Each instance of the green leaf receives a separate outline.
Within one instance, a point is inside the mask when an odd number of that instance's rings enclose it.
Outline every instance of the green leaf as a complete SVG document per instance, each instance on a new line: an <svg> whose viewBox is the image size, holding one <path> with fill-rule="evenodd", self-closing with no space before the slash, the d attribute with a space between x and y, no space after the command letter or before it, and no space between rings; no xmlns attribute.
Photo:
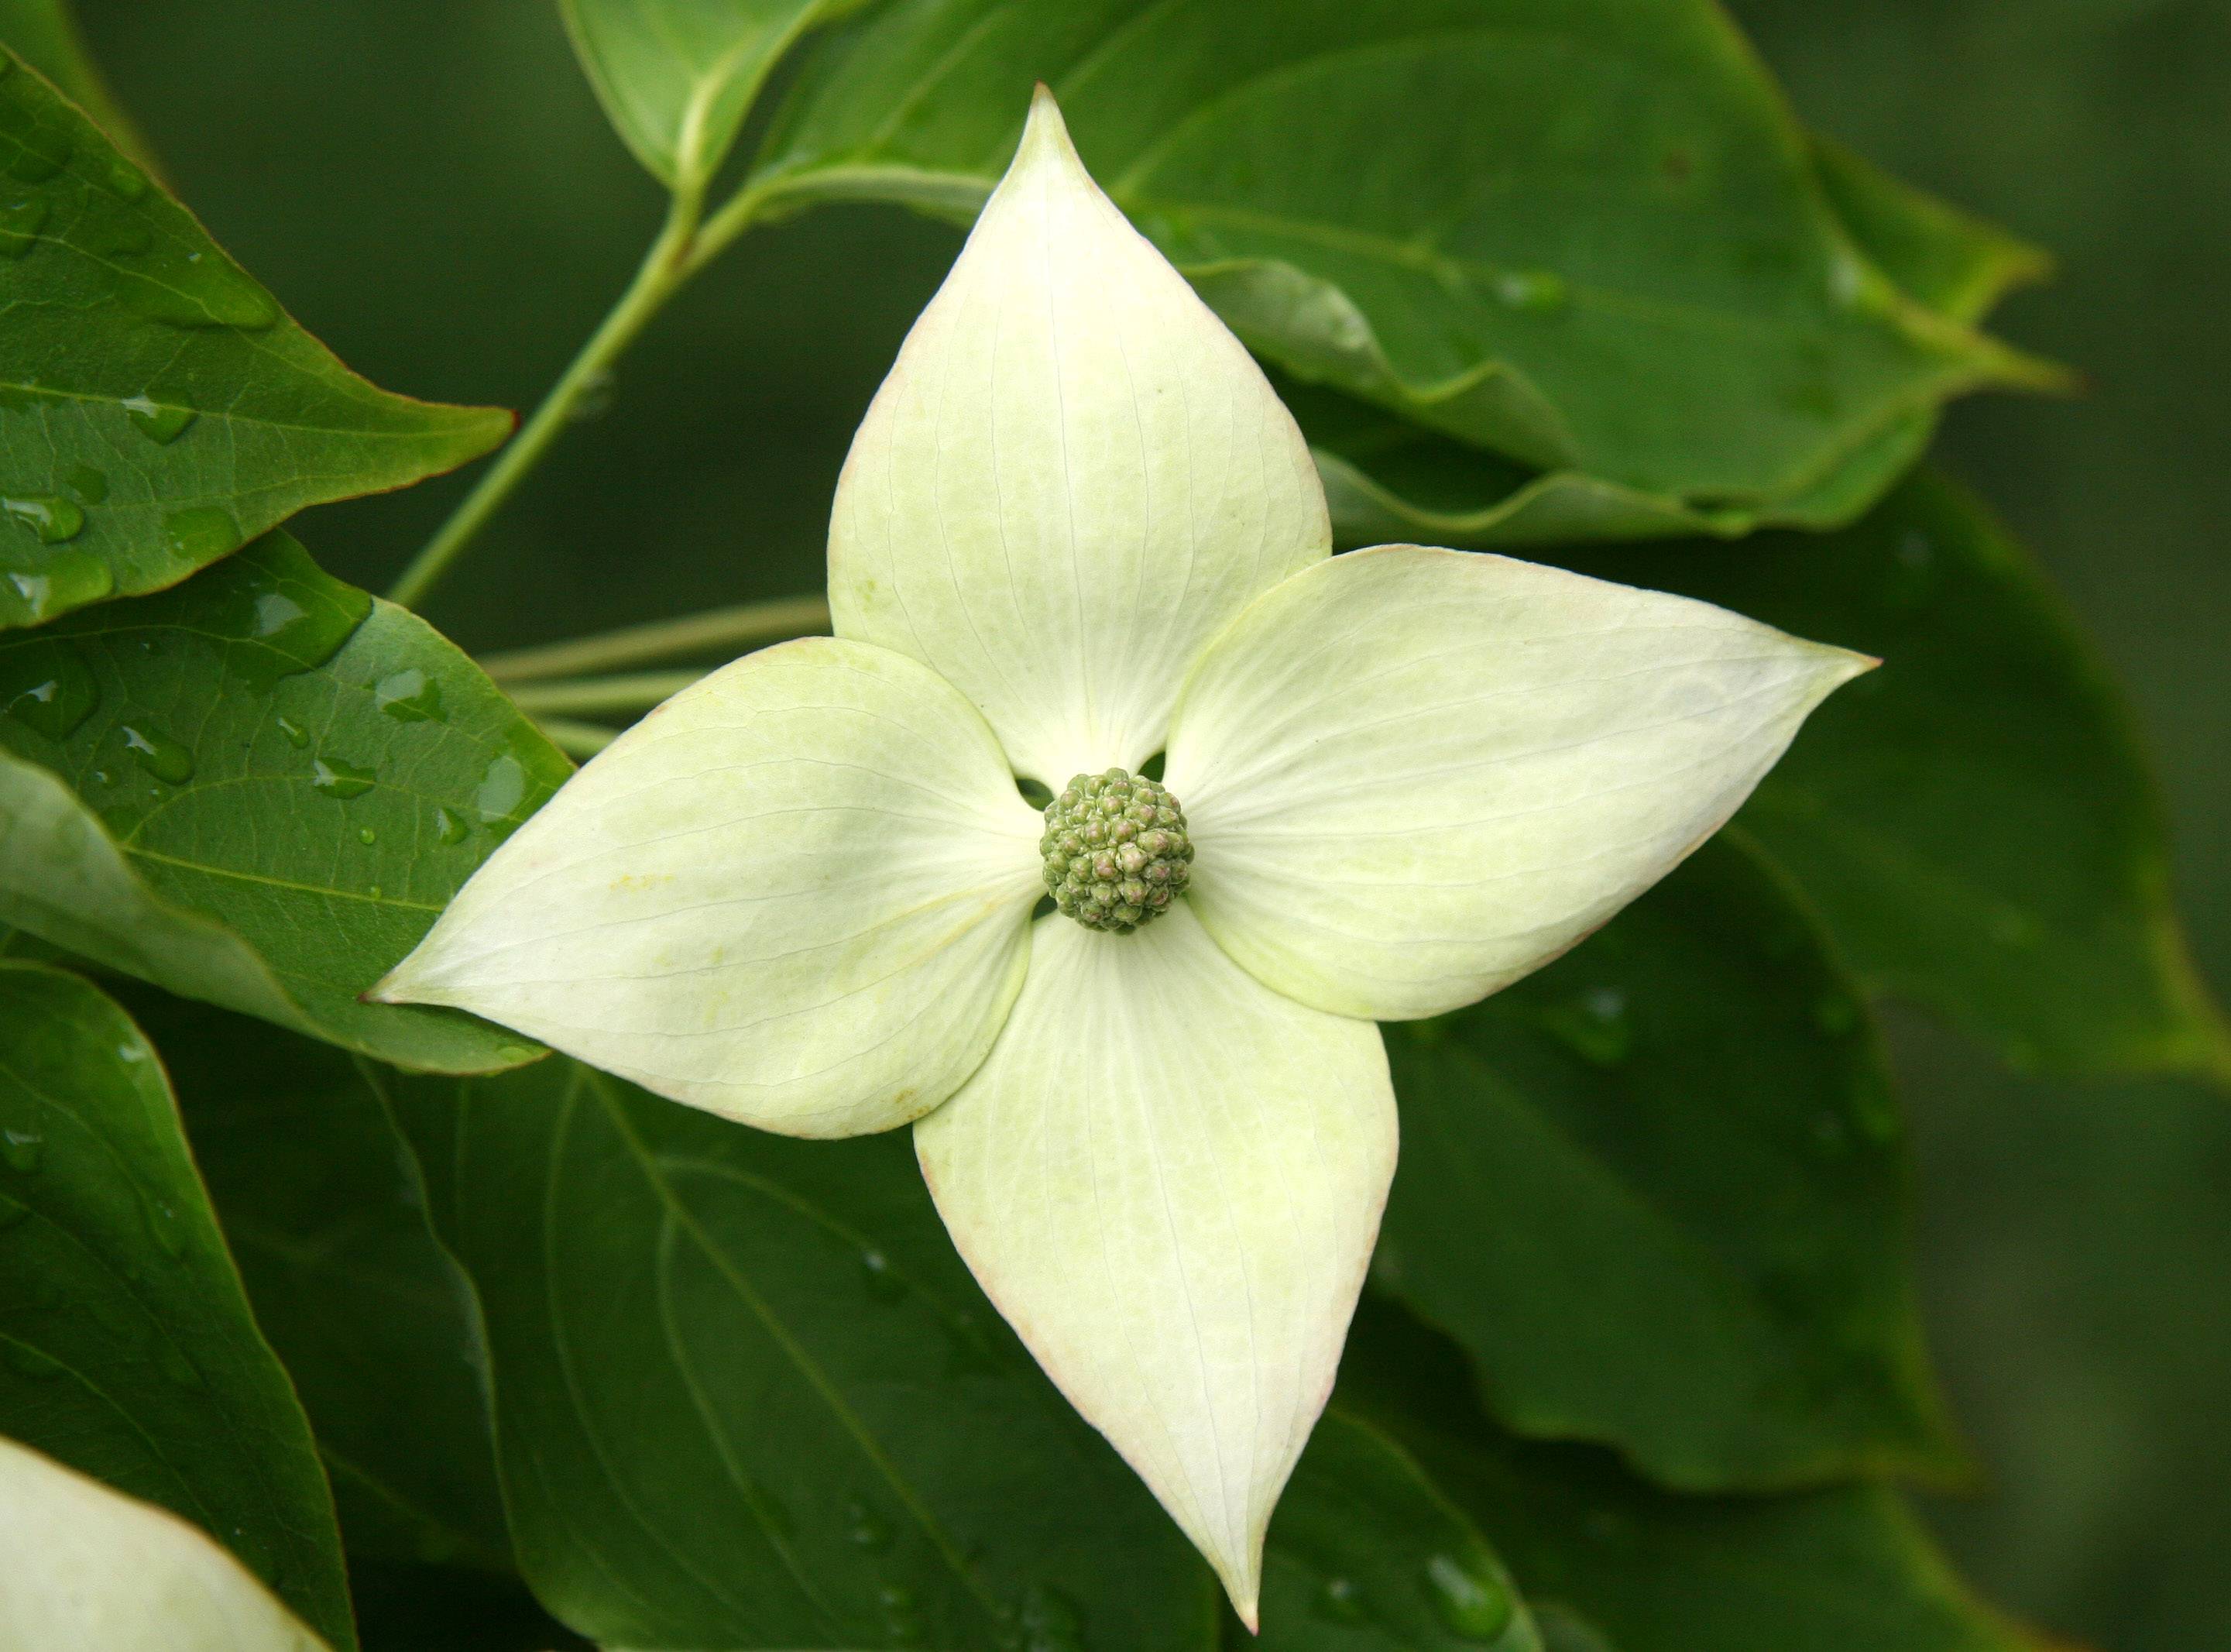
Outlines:
<svg viewBox="0 0 2231 1652"><path fill-rule="evenodd" d="M1961 1465L1927 1372L1905 1254L1909 1189L1903 1127L1865 1006L1782 882L1736 842L1717 840L1559 963L1466 1011L1386 1029L1405 1139L1374 1278L1462 1344L1494 1415L1522 1434L1609 1442L1653 1478L1685 1489L1767 1488L1885 1470L1945 1475Z"/></svg>
<svg viewBox="0 0 2231 1652"><path fill-rule="evenodd" d="M1732 548L1706 546L1593 554L1576 562L1588 572L1697 595L1805 636L1879 654L1887 663L1822 709L1741 817L1746 829L1794 875L1870 988L1927 1004L2019 1064L2075 1072L2189 1072L2231 1080L2231 1034L2191 965L2171 907L2166 826L2127 708L2107 669L2027 555L1969 495L1940 476L1923 473L1859 525L1830 540L1775 537Z"/></svg>
<svg viewBox="0 0 2231 1652"><path fill-rule="evenodd" d="M1868 259L1904 293L1940 314L1961 323L1981 321L2010 289L2047 279L2053 268L2050 256L2003 230L1898 180L1836 141L1815 134L1808 139L1816 176L1831 206Z"/></svg>
<svg viewBox="0 0 2231 1652"><path fill-rule="evenodd" d="M1307 387L1287 397L1312 441L1339 540L1348 545L1411 541L1478 549L1598 541L1700 535L1736 537L1766 526L1826 529L1846 525L1875 502L1924 452L1935 430L1934 410L1909 414L1862 444L1812 487L1760 506L1717 502L1701 505L1621 486L1570 470L1540 473L1329 391ZM1828 139L1808 139L1815 176L1845 228L1867 258L1911 298L1955 323L1978 321L2010 287L2044 277L2050 262L2042 254L2002 231L1898 181Z"/></svg>
<svg viewBox="0 0 2231 1652"><path fill-rule="evenodd" d="M582 64L616 129L641 162L671 189L698 189L718 169L767 75L786 50L807 30L859 4L862 0L560 0L560 10Z"/></svg>
<svg viewBox="0 0 2231 1652"><path fill-rule="evenodd" d="M1340 545L1413 542L1471 550L1708 534L1732 539L1774 524L1818 529L1841 525L1860 513L1920 457L1935 429L1934 413L1912 414L1866 444L1816 487L1762 508L1725 505L1698 507L1569 470L1542 473L1421 427L1353 398L1317 387L1295 385L1285 396L1310 442Z"/></svg>
<svg viewBox="0 0 2231 1652"><path fill-rule="evenodd" d="M1501 1652L1542 1652L1541 1640L1507 1573L1471 1521L1439 1494L1413 1461L1373 1424L1335 1409L1321 1418L1274 1514L1266 1545L1260 1646L1266 1652L1452 1652L1484 1647Z"/></svg>
<svg viewBox="0 0 2231 1652"><path fill-rule="evenodd" d="M562 782L571 767L460 652L414 616L328 577L284 534L275 534L174 591L113 604L31 632L0 634L0 918L110 968L405 1066L480 1071L533 1056L525 1041L456 1013L359 1003L359 995L411 949L480 861Z"/></svg>
<svg viewBox="0 0 2231 1652"><path fill-rule="evenodd" d="M603 1644L708 1649L896 1645L991 1649L1018 1628L1047 1646L1178 1648L1212 1644L1216 1623L1208 1574L1127 1467L1073 1414L983 1298L943 1234L902 1132L830 1143L778 1138L661 1100L556 1058L503 1079L403 1084L394 1103L427 1176L436 1230L474 1280L491 1361L498 1457L522 1572L555 1616Z"/></svg>
<svg viewBox="0 0 2231 1652"><path fill-rule="evenodd" d="M355 1644L329 1495L286 1372L260 1336L191 1161L171 1094L152 1048L119 1006L82 979L44 966L0 962L0 1430L124 1492L171 1510L210 1532L338 1648Z"/></svg>
<svg viewBox="0 0 2231 1652"><path fill-rule="evenodd" d="M483 454L504 438L510 417L499 410L439 406L385 393L349 372L212 242L197 222L44 81L0 56L0 626L32 625L112 594L141 593L172 585L310 504L405 486Z"/></svg>
<svg viewBox="0 0 2231 1652"><path fill-rule="evenodd" d="M1396 1311L1367 1299L1343 1364L1340 1400L1378 1422L1428 1467L1435 1482L1493 1543L1538 1616L1552 1652L2019 1652L2035 1644L1975 1599L1948 1568L1901 1500L1880 1486L1857 1486L1775 1497L1715 1498L1674 1494L1644 1485L1601 1450L1520 1442L1494 1428L1465 1397L1454 1351Z"/></svg>
<svg viewBox="0 0 2231 1652"><path fill-rule="evenodd" d="M0 45L4 45L48 79L104 130L122 152L146 168L153 165L146 142L123 112L87 49L68 0L0 0Z"/></svg>
<svg viewBox="0 0 2231 1652"><path fill-rule="evenodd" d="M264 1333L290 1373L315 1432L351 1555L508 1568L511 1561L477 1369L476 1325L456 1271L429 1232L415 1167L357 1058L266 1025L139 988L126 997L165 1057L200 1167Z"/></svg>
<svg viewBox="0 0 2231 1652"><path fill-rule="evenodd" d="M1824 488L1864 450L1951 395L1985 385L2052 382L2055 374L1906 297L1868 262L1828 207L1804 137L1743 41L1705 0L1587 0L1549 9L1535 0L1406 0L1378 7L1315 0L1282 6L1275 29L1245 0L1104 0L1035 8L983 0L897 0L841 32L814 55L771 136L753 182L769 204L844 198L888 198L946 213L971 211L1012 151L1031 79L1051 83L1094 173L1250 345L1288 368L1532 466L1687 502L1757 509Z"/></svg>

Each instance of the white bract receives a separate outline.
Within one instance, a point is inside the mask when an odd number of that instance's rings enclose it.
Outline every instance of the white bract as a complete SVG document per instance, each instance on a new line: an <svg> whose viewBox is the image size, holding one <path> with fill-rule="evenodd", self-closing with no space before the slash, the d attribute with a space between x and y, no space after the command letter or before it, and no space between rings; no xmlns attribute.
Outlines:
<svg viewBox="0 0 2231 1652"><path fill-rule="evenodd" d="M13 1441L0 1438L0 1652L61 1652L61 1649L98 1649L100 1652L327 1652L327 1644L302 1624L230 1554L203 1532L161 1509L120 1493Z"/></svg>
<svg viewBox="0 0 2231 1652"><path fill-rule="evenodd" d="M910 1124L937 1208L977 1279L1064 1393L1117 1447L1212 1565L1251 1626L1266 1522L1327 1396L1395 1165L1396 1111L1376 1020L1435 1015L1478 1000L1560 955L1672 867L1727 820L1826 694L1872 664L1698 603L1491 556L1399 546L1332 557L1325 505L1304 439L1248 353L1090 178L1042 90L1012 166L868 412L838 484L829 556L836 638L789 643L740 659L673 698L592 762L482 869L382 994L472 1009L665 1095L773 1131L832 1137ZM1169 878L1190 836L1189 883L1172 899L1116 817L1078 858L1043 859L1044 820L1016 786L1138 769L1159 752L1182 826L1155 841ZM1051 866L1123 923L1102 928L1034 910ZM1056 808L1089 819L1096 800L1072 788Z"/></svg>

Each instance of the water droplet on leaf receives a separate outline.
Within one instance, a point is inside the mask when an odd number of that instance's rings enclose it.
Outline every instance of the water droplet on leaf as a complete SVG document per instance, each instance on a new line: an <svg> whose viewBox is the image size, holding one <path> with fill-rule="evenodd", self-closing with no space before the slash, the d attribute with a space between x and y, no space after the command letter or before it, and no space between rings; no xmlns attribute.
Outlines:
<svg viewBox="0 0 2231 1652"><path fill-rule="evenodd" d="M133 427L146 437L162 446L175 441L198 418L196 410L173 402L158 402L149 392L144 392L123 400L121 404Z"/></svg>
<svg viewBox="0 0 2231 1652"><path fill-rule="evenodd" d="M846 1539L857 1547L879 1552L888 1547L892 1538L889 1525L863 1503L854 1500L846 1505L844 1513Z"/></svg>
<svg viewBox="0 0 2231 1652"><path fill-rule="evenodd" d="M113 587L113 574L107 560L82 551L68 551L51 556L37 569L12 569L0 581L0 616L18 625L34 624L105 598Z"/></svg>
<svg viewBox="0 0 2231 1652"><path fill-rule="evenodd" d="M58 638L39 638L0 654L0 710L50 741L61 742L82 724L97 702L97 693L89 671L74 645Z"/></svg>
<svg viewBox="0 0 2231 1652"><path fill-rule="evenodd" d="M166 784L178 785L190 779L195 771L194 758L188 748L151 723L141 722L120 726L124 743L142 768Z"/></svg>
<svg viewBox="0 0 2231 1652"><path fill-rule="evenodd" d="M36 1132L12 1126L0 1128L0 1159L10 1169L21 1174L30 1174L38 1170L43 1160L45 1139Z"/></svg>
<svg viewBox="0 0 2231 1652"><path fill-rule="evenodd" d="M58 496L42 495L0 496L0 510L36 534L41 543L52 544L68 541L83 530L87 518L79 505Z"/></svg>
<svg viewBox="0 0 2231 1652"><path fill-rule="evenodd" d="M85 505L96 506L106 502L109 492L108 480L105 473L88 464L79 463L72 466L63 476L64 483Z"/></svg>
<svg viewBox="0 0 2231 1652"><path fill-rule="evenodd" d="M297 748L306 748L309 742L310 735L305 727L287 716L280 715L275 719L275 725L289 744Z"/></svg>
<svg viewBox="0 0 2231 1652"><path fill-rule="evenodd" d="M1569 289L1564 277L1547 269L1506 270L1494 278L1493 291L1497 300L1509 308L1531 313L1544 314L1562 309L1568 301Z"/></svg>
<svg viewBox="0 0 2231 1652"><path fill-rule="evenodd" d="M186 509L166 515L162 522L165 542L172 555L197 567L217 560L239 548L243 541L241 528L231 515L221 508L204 506Z"/></svg>
<svg viewBox="0 0 2231 1652"><path fill-rule="evenodd" d="M377 832L373 827L367 826L359 828L357 836L362 845L368 846L374 845L377 841Z"/></svg>
<svg viewBox="0 0 2231 1652"><path fill-rule="evenodd" d="M378 709L389 716L403 722L440 721L442 714L442 698L439 687L422 669L414 667L384 677L374 688L374 698Z"/></svg>
<svg viewBox="0 0 2231 1652"><path fill-rule="evenodd" d="M311 783L314 788L328 796L345 801L359 797L372 788L376 780L376 771L358 767L336 759L321 756L313 761Z"/></svg>
<svg viewBox="0 0 2231 1652"><path fill-rule="evenodd" d="M36 244L50 211L49 202L42 195L0 199L0 256L17 260L27 255Z"/></svg>
<svg viewBox="0 0 2231 1652"><path fill-rule="evenodd" d="M463 841L469 833L470 827L462 818L445 807L436 806L434 813L434 822L436 837L443 844L454 845Z"/></svg>
<svg viewBox="0 0 2231 1652"><path fill-rule="evenodd" d="M1508 1625L1515 1610L1510 1591L1484 1562L1475 1558L1470 1565L1445 1553L1430 1557L1426 1568L1426 1588L1443 1622L1454 1635L1481 1642L1493 1641Z"/></svg>
<svg viewBox="0 0 2231 1652"><path fill-rule="evenodd" d="M110 162L105 179L108 187L126 202L138 202L146 197L149 190L149 182L144 172L126 160L118 157Z"/></svg>
<svg viewBox="0 0 2231 1652"><path fill-rule="evenodd" d="M895 1272L886 1254L878 1249L870 1248L862 1254L863 1273L870 1293L881 1300L895 1300L907 1294L907 1282Z"/></svg>
<svg viewBox="0 0 2231 1652"><path fill-rule="evenodd" d="M1347 1624L1361 1624L1369 1619L1361 1588L1352 1578L1336 1576L1327 1579L1319 1592L1316 1603L1317 1615L1333 1622Z"/></svg>

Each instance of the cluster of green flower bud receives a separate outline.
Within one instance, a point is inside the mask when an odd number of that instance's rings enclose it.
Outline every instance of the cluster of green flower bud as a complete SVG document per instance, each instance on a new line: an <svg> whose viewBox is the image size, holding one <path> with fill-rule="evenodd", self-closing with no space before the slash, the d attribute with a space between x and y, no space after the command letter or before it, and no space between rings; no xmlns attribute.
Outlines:
<svg viewBox="0 0 2231 1652"><path fill-rule="evenodd" d="M1041 842L1045 884L1061 912L1091 928L1121 933L1131 931L1162 912L1187 885L1194 851L1188 839L1184 814L1174 796L1161 785L1113 767L1100 775L1077 775L1044 810L1046 830Z"/></svg>

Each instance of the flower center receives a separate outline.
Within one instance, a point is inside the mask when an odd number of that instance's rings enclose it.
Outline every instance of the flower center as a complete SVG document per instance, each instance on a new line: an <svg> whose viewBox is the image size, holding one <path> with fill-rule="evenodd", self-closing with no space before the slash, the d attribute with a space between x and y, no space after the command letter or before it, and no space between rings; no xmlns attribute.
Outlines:
<svg viewBox="0 0 2231 1652"><path fill-rule="evenodd" d="M1041 842L1045 884L1061 912L1093 929L1127 934L1164 911L1188 884L1193 853L1182 810L1167 788L1113 767L1100 775L1077 774L1044 811L1047 827Z"/></svg>

